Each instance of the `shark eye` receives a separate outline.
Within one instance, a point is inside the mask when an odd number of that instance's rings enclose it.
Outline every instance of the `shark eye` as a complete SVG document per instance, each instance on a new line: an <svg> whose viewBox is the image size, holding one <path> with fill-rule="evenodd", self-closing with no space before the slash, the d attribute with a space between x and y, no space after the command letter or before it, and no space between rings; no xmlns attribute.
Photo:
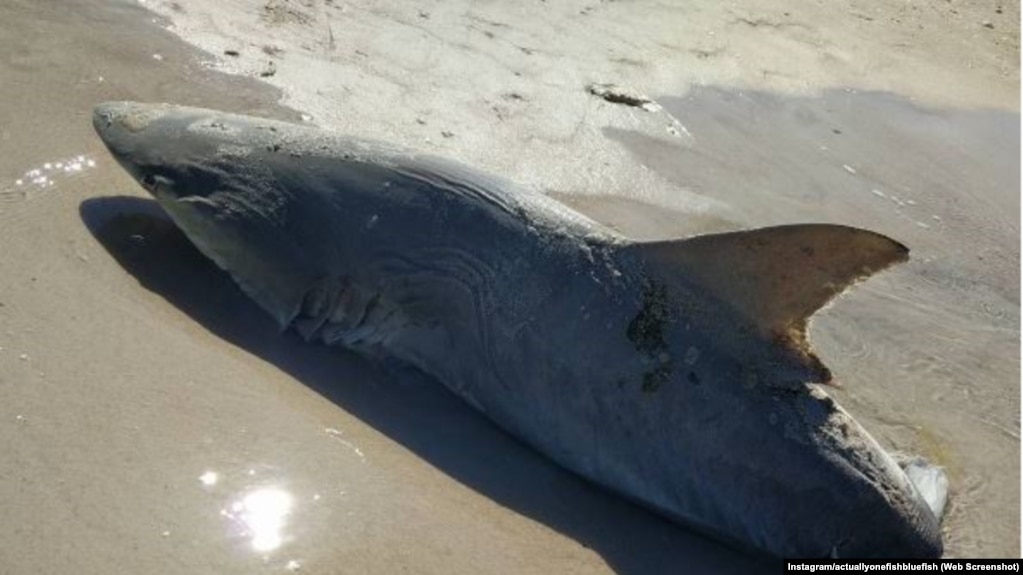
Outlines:
<svg viewBox="0 0 1023 575"><path fill-rule="evenodd" d="M142 185L148 189L155 187L156 183L156 178L151 174L147 174L142 177L141 181Z"/></svg>

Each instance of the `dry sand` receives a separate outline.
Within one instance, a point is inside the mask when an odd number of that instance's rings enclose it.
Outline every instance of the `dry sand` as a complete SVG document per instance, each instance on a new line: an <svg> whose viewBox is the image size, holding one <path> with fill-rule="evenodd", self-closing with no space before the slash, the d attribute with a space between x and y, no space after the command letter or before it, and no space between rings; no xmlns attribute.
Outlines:
<svg viewBox="0 0 1023 575"><path fill-rule="evenodd" d="M420 375L380 371L343 352L312 347L280 334L214 267L199 256L111 160L90 130L91 106L108 99L166 101L304 121L443 153L541 188L637 237L666 237L784 222L829 221L875 228L911 246L913 261L856 289L816 321L812 339L845 387L835 397L891 449L922 453L949 468L953 505L944 526L949 556L1019 556L1020 517L1019 260L1019 3L1010 2L755 2L730 7L714 2L365 3L241 0L146 3L88 0L8 0L0 5L0 246L0 542L1 573L248 573L298 570L309 573L721 573L777 572L589 486L513 441ZM593 82L616 82L658 101L656 112L614 104L586 92Z"/></svg>

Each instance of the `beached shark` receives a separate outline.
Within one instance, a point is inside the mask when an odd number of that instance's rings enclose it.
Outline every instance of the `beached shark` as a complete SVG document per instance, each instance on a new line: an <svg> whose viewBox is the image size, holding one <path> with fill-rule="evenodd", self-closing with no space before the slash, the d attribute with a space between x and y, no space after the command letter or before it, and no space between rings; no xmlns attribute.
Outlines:
<svg viewBox="0 0 1023 575"><path fill-rule="evenodd" d="M634 242L542 194L449 161L309 127L194 108L110 102L95 109L94 127L116 159L155 197L178 227L284 328L292 328L309 340L402 360L431 375L494 422L560 464L683 525L743 547L785 557L939 557L942 552L939 523L946 483L939 470L917 463L906 470L821 389L833 379L806 339L809 317L852 284L907 258L906 247L875 232L828 224L790 225L668 241Z"/></svg>

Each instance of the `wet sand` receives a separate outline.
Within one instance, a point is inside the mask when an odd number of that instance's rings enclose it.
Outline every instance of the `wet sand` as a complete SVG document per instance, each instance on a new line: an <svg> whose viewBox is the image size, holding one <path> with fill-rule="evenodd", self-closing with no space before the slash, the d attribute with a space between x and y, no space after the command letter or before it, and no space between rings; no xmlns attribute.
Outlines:
<svg viewBox="0 0 1023 575"><path fill-rule="evenodd" d="M309 346L278 332L219 271L197 254L105 152L88 122L93 104L110 99L169 101L316 123L443 153L540 187L637 237L654 238L794 221L831 221L876 229L910 245L913 261L859 287L816 320L811 338L844 386L835 397L888 447L923 454L948 467L953 488L945 541L949 556L1019 555L1019 131L1018 98L1018 4L998 13L978 3L958 5L959 15L862 2L835 14L791 2L724 12L697 1L666 14L621 3L562 5L531 27L529 10L498 5L352 6L290 2L151 2L161 18L129 2L11 0L0 6L0 100L5 117L0 133L0 402L0 495L5 513L0 571L15 573L248 573L264 571L395 573L653 573L686 570L708 573L776 572L774 568L682 530L577 479L515 442L420 375L373 367L346 353ZM586 93L587 82L614 80L642 90L664 108L653 113L609 103ZM270 80L297 87L284 94L256 79L275 61ZM189 47L164 28L173 22L176 31L217 56Z"/></svg>

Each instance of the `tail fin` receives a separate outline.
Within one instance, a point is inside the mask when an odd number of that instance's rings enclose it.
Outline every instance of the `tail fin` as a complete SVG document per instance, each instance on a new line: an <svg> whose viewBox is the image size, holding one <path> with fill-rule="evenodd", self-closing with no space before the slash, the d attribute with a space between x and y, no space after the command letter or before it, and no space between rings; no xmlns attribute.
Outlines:
<svg viewBox="0 0 1023 575"><path fill-rule="evenodd" d="M705 291L732 309L741 321L755 330L758 335L781 345L784 352L823 383L831 383L831 374L812 351L805 335L810 317L848 287L894 264L908 259L908 248L885 236L861 229L829 224L800 224L702 236L681 240L631 244L623 249L634 254L650 274L669 285L680 279Z"/></svg>

